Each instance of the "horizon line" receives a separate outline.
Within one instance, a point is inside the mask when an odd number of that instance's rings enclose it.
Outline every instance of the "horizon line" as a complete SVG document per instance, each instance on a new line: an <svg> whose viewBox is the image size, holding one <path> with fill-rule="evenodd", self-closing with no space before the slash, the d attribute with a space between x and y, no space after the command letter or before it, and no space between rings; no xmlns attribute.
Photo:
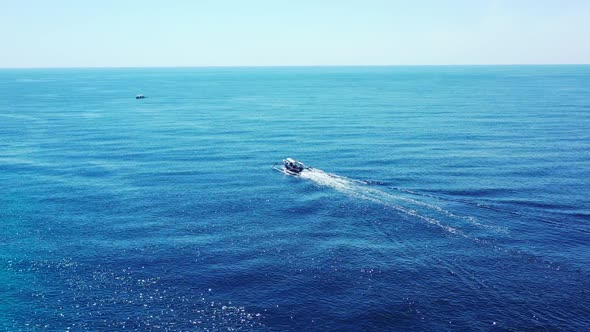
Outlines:
<svg viewBox="0 0 590 332"><path fill-rule="evenodd" d="M154 69L195 68L302 68L349 67L474 67L497 66L579 66L590 65L590 63L518 63L496 64L353 64L331 65L186 65L177 66L171 65L137 66L56 66L6 67L0 67L0 70L36 69L147 69L151 68Z"/></svg>

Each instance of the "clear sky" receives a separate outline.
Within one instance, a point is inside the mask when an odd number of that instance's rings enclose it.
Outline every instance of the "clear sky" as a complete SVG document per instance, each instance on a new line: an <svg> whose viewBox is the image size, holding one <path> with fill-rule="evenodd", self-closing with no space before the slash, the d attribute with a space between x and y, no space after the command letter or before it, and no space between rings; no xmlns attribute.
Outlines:
<svg viewBox="0 0 590 332"><path fill-rule="evenodd" d="M590 63L590 0L331 0L18 0L0 0L0 67L63 67L210 66L336 65L503 64Z"/></svg>

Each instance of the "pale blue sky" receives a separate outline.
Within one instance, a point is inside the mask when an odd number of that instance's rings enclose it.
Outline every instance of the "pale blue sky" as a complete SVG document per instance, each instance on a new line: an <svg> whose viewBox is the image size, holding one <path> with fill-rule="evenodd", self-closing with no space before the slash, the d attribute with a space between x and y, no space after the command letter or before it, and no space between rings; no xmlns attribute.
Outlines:
<svg viewBox="0 0 590 332"><path fill-rule="evenodd" d="M523 64L590 63L590 1L582 0L419 0L415 1L375 0L140 0L0 0L0 67L94 67L147 66L266 66L289 65L398 65L473 64Z"/></svg>

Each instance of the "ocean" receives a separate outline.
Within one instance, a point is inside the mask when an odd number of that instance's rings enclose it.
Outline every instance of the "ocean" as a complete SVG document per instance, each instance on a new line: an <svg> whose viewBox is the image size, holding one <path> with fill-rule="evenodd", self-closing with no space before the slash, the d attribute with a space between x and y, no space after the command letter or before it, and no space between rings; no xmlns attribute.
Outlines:
<svg viewBox="0 0 590 332"><path fill-rule="evenodd" d="M0 78L0 330L11 331L386 331L391 330L470 331L589 330L590 322L590 65L552 66L453 66L75 69L2 69ZM313 167L298 176L288 176L270 167L288 156Z"/></svg>

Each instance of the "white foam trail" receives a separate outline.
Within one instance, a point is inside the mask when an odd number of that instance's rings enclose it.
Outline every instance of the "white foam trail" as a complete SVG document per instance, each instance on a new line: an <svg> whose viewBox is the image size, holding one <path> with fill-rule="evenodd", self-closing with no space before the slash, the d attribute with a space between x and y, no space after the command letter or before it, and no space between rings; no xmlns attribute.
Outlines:
<svg viewBox="0 0 590 332"><path fill-rule="evenodd" d="M395 195L373 188L368 187L364 182L343 177L316 169L308 169L300 173L300 177L310 180L319 185L326 186L351 196L367 200L390 207L397 211L424 221L430 224L437 226L450 233L466 236L460 229L450 226L444 224L439 220L431 216L425 215L406 205L414 205L436 211L449 217L460 219L472 218L458 216L438 206L408 198ZM406 206L402 205L404 202Z"/></svg>
<svg viewBox="0 0 590 332"><path fill-rule="evenodd" d="M491 230L502 233L508 233L508 229L505 227L484 224L480 222L477 218L470 216L460 216L434 205L415 200L411 200L418 204L423 205L436 210L440 212L445 214L450 217L464 220L469 223L473 225ZM426 194L414 191L408 189L398 188L392 188L398 191L406 193L412 195L425 197L434 199L440 201L447 201L471 205L479 208L483 208L490 209L490 208L480 204L466 201L462 200L456 200L445 198L438 196L430 194Z"/></svg>

